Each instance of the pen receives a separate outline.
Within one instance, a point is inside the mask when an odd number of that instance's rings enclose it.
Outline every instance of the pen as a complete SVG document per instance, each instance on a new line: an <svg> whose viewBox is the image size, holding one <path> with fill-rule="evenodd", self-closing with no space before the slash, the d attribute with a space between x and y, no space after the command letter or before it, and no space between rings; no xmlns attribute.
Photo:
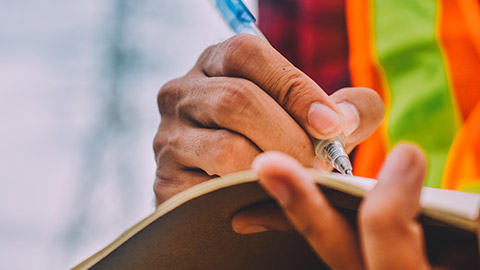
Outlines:
<svg viewBox="0 0 480 270"><path fill-rule="evenodd" d="M215 5L234 32L239 33L246 33L258 36L268 41L261 31L255 23L255 19L244 3L240 0L215 0ZM312 138L315 153L318 158L329 163L342 174L353 176L352 171L353 169L349 158L344 149L345 141L343 134L328 140L320 140Z"/></svg>

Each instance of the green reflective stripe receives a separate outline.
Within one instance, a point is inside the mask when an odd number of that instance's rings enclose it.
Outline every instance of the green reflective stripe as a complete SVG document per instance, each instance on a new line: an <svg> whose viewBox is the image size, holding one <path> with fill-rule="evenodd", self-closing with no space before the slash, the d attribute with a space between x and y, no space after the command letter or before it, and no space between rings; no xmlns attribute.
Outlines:
<svg viewBox="0 0 480 270"><path fill-rule="evenodd" d="M464 192L475 193L480 194L480 186L475 187L471 186L473 187L465 187L460 189L460 191Z"/></svg>
<svg viewBox="0 0 480 270"><path fill-rule="evenodd" d="M390 91L391 102L387 125L387 132L392 145L402 141L410 141L419 144L426 152L429 162L429 170L426 185L432 187L441 187L442 174L448 151L460 124L457 118L450 90L443 58L436 36L437 3L433 0L373 0L373 25L378 59L385 73L387 83Z"/></svg>

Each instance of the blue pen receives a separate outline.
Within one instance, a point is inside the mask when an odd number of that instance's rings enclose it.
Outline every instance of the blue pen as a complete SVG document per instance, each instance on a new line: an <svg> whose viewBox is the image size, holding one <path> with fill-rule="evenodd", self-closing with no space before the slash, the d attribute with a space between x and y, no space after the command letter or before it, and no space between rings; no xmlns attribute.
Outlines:
<svg viewBox="0 0 480 270"><path fill-rule="evenodd" d="M241 0L215 0L215 4L218 9L230 27L237 33L245 33L255 35L263 38L263 39L268 41L261 31L255 23L256 20L252 14ZM320 159L328 162L336 169L343 174L353 176L352 171L353 169L349 158L344 149L345 141L343 134L329 140L320 140L313 138L312 139L314 145L315 153Z"/></svg>
<svg viewBox="0 0 480 270"><path fill-rule="evenodd" d="M246 33L254 35L261 37L265 40L267 40L261 31L255 23L255 19L253 15L248 9L242 1L236 0L223 1L221 0L215 0L215 3L218 9L221 13L223 17L231 28L236 33Z"/></svg>

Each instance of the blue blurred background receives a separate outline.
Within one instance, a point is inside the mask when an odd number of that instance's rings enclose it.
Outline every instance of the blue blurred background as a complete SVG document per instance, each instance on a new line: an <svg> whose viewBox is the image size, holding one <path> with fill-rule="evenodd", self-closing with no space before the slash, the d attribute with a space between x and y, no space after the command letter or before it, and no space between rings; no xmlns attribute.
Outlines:
<svg viewBox="0 0 480 270"><path fill-rule="evenodd" d="M156 105L157 90L168 80L182 75L190 69L201 52L209 45L223 41L233 35L208 0L140 0L136 1L118 0L51 1L37 0L1 0L0 15L0 221L0 269L63 269L72 267L109 243L125 230L154 210L153 182L155 174L155 164L151 144L160 120ZM247 1L248 5L256 12L256 1Z"/></svg>

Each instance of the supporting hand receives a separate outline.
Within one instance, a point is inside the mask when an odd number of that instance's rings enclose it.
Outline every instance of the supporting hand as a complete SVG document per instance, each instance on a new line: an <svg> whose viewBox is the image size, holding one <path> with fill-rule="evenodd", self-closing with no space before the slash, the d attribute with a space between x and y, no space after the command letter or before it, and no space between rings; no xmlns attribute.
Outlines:
<svg viewBox="0 0 480 270"><path fill-rule="evenodd" d="M416 219L419 212L419 199L426 168L426 161L421 151L410 145L399 145L388 157L378 177L379 181L373 190L366 195L360 207L358 217L358 232L329 203L314 183L312 178L299 162L284 154L272 152L263 154L256 159L253 167L259 176L261 185L277 200L287 219L283 219L273 212L266 214L253 209L257 214L248 211L238 214L233 221L234 230L243 233L261 232L262 228L287 229L289 224L305 237L316 253L333 269L430 269L426 256L422 227Z"/></svg>

